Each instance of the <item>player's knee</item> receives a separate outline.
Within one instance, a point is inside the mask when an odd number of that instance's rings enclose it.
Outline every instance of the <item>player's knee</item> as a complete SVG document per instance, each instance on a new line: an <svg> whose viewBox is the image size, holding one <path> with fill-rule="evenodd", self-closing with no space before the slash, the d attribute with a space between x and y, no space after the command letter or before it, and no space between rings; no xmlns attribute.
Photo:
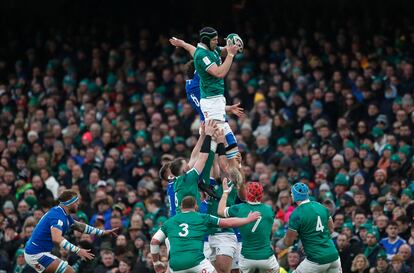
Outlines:
<svg viewBox="0 0 414 273"><path fill-rule="evenodd" d="M231 271L232 259L230 256L222 255L218 255L216 258L215 267L218 272L219 273L228 273Z"/></svg>
<svg viewBox="0 0 414 273"><path fill-rule="evenodd" d="M61 261L55 271L55 273L74 273L73 267L69 266L67 261Z"/></svg>

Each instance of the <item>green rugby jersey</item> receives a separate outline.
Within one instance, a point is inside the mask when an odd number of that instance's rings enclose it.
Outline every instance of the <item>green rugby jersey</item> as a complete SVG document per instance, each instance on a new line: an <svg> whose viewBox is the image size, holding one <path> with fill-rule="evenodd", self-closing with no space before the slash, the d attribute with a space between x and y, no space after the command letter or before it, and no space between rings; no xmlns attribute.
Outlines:
<svg viewBox="0 0 414 273"><path fill-rule="evenodd" d="M198 44L194 54L194 66L200 77L200 84L201 98L205 98L217 96L224 96L224 79L217 78L207 72L208 69L215 64L220 67L221 63L221 48L217 46L215 50L211 51L202 44Z"/></svg>
<svg viewBox="0 0 414 273"><path fill-rule="evenodd" d="M267 259L271 256L274 255L271 246L271 241L272 228L275 214L269 205L261 203L242 203L226 208L225 215L227 217L246 217L251 212L256 211L261 213L261 217L256 221L243 226L239 227L240 233L243 240L241 253L245 258L253 260L263 260Z"/></svg>
<svg viewBox="0 0 414 273"><path fill-rule="evenodd" d="M296 231L298 234L298 239L300 239L302 243L308 260L320 264L326 264L335 261L339 256L330 234L328 223L330 216L328 209L319 203L314 201L306 201L300 204L292 213L289 220L289 229Z"/></svg>
<svg viewBox="0 0 414 273"><path fill-rule="evenodd" d="M207 214L203 214L196 212L190 212L192 211L178 214L166 221L161 228L162 231L169 240L170 242L170 255L169 266L175 271L185 270L196 266L205 259L203 251L204 245L204 238L209 228L218 226L220 222L220 218Z"/></svg>
<svg viewBox="0 0 414 273"><path fill-rule="evenodd" d="M175 198L176 212L178 215L181 211L181 203L184 197L191 196L195 197L198 206L201 206L200 195L198 187L199 174L195 168L193 168L186 173L176 178L174 182L174 190Z"/></svg>

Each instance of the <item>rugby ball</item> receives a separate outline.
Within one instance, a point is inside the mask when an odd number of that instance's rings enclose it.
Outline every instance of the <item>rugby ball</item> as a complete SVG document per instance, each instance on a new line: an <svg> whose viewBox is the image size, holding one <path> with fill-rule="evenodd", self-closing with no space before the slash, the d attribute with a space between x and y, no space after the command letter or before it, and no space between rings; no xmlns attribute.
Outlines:
<svg viewBox="0 0 414 273"><path fill-rule="evenodd" d="M241 53L243 52L244 46L243 40L241 38L238 34L232 33L228 35L226 39L226 42L228 46L235 45L238 47L238 52Z"/></svg>

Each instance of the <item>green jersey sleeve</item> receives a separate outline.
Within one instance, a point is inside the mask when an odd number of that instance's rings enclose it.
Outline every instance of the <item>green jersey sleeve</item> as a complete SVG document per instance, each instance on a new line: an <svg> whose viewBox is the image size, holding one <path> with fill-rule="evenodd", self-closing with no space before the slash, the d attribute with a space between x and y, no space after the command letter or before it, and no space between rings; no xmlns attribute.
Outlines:
<svg viewBox="0 0 414 273"><path fill-rule="evenodd" d="M240 217L240 210L241 212L240 208L241 208L240 204L236 205L234 205L230 207L226 208L225 212L225 216L228 217Z"/></svg>
<svg viewBox="0 0 414 273"><path fill-rule="evenodd" d="M203 180L206 185L209 185L210 183L210 172L214 162L215 154L213 151L210 151L208 158L203 169L202 176Z"/></svg>
<svg viewBox="0 0 414 273"><path fill-rule="evenodd" d="M203 51L205 52L200 52L200 54L197 54L196 59L197 64L199 65L198 69L200 69L200 68L205 71L206 71L212 66L216 63L214 61L211 57L208 51Z"/></svg>
<svg viewBox="0 0 414 273"><path fill-rule="evenodd" d="M288 227L290 229L297 232L299 231L300 223L300 218L298 214L293 211L290 217Z"/></svg>
<svg viewBox="0 0 414 273"><path fill-rule="evenodd" d="M161 226L161 231L166 235L164 236L168 237L168 226L169 222L168 220Z"/></svg>
<svg viewBox="0 0 414 273"><path fill-rule="evenodd" d="M204 214L204 225L210 227L218 227L220 222L220 218L217 217L209 214Z"/></svg>
<svg viewBox="0 0 414 273"><path fill-rule="evenodd" d="M217 45L216 50L218 54L218 56L221 56L223 49L223 47L219 46L218 47Z"/></svg>
<svg viewBox="0 0 414 273"><path fill-rule="evenodd" d="M194 181L198 182L199 176L199 175L198 171L194 168L193 168L186 173L186 177L185 182L188 183L193 183Z"/></svg>

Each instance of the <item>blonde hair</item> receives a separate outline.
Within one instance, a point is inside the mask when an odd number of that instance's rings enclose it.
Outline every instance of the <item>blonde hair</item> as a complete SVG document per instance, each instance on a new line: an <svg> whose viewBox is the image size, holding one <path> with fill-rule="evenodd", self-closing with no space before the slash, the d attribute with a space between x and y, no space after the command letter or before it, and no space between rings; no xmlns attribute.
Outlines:
<svg viewBox="0 0 414 273"><path fill-rule="evenodd" d="M359 254L356 256L355 257L352 262L351 271L353 272L357 272L356 265L356 263L357 259L361 258L363 259L365 264L363 270L366 270L369 266L369 262L365 255L363 254Z"/></svg>
<svg viewBox="0 0 414 273"><path fill-rule="evenodd" d="M233 182L234 182L237 188L239 188L242 183L243 185L244 179L244 177L242 173L235 167L230 167L228 170L229 179Z"/></svg>

